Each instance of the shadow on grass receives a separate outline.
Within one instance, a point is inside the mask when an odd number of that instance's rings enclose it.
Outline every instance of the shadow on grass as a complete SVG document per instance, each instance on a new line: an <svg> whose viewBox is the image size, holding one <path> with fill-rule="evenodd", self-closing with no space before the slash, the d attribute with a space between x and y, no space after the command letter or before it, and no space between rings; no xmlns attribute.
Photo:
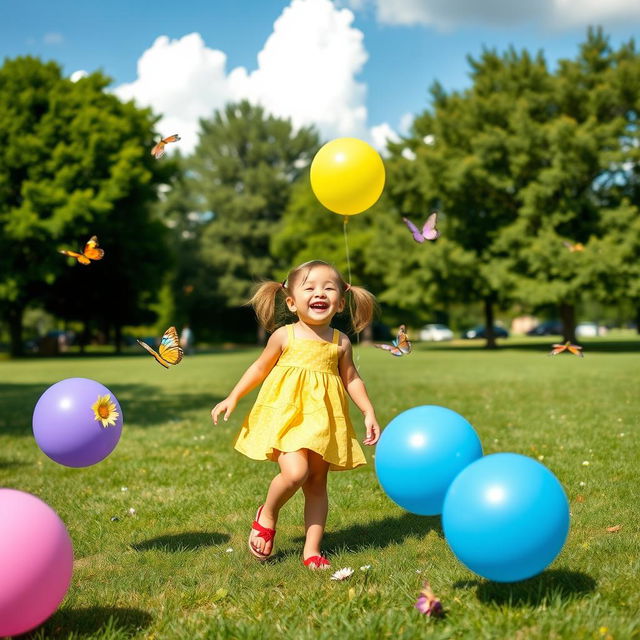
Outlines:
<svg viewBox="0 0 640 640"><path fill-rule="evenodd" d="M323 547L330 553L346 549L350 551L356 551L373 547L378 548L384 548L392 544L398 544L410 537L421 538L434 530L439 536L443 537L439 516L420 516L409 513L405 513L398 517L389 517L379 520L373 520L365 524L358 524L336 531L329 530L325 535L323 541ZM305 538L301 536L294 539L294 542L303 542Z"/></svg>
<svg viewBox="0 0 640 640"><path fill-rule="evenodd" d="M529 579L513 583L500 583L492 581L479 580L461 581L453 584L454 588L469 588L476 587L477 598L482 602L501 605L520 606L537 606L557 599L568 600L584 596L595 590L597 583L592 577L584 573L562 569L555 569L546 571Z"/></svg>
<svg viewBox="0 0 640 640"><path fill-rule="evenodd" d="M139 609L115 607L95 607L60 609L42 626L35 631L18 637L24 640L44 640L50 638L72 638L95 637L99 631L101 635L111 631L109 636L125 634L129 637L136 635L152 623L153 617L148 613Z"/></svg>
<svg viewBox="0 0 640 640"><path fill-rule="evenodd" d="M0 469L7 469L14 468L22 466L27 466L28 463L23 462L14 460L9 460L0 458Z"/></svg>
<svg viewBox="0 0 640 640"><path fill-rule="evenodd" d="M124 415L125 422L144 427L157 426L165 423L169 420L183 420L186 411L210 409L223 398L211 394L201 393L188 393L172 392L168 394L163 388L141 384L116 384L109 387L118 400ZM0 404L2 411L0 418L0 435L23 436L32 436L32 416L34 408L40 396L51 384L38 382L25 384L0 384Z"/></svg>
<svg viewBox="0 0 640 640"><path fill-rule="evenodd" d="M231 537L227 534L215 532L186 532L178 534L169 534L129 545L133 550L138 551L158 550L170 552L177 552L201 549L201 548L215 546L227 542Z"/></svg>

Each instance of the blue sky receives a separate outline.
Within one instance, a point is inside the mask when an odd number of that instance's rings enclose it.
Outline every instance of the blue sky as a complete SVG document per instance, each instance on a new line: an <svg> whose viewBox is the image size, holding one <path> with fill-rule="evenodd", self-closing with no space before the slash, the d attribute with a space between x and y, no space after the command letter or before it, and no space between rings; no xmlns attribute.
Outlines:
<svg viewBox="0 0 640 640"><path fill-rule="evenodd" d="M437 79L448 89L462 89L468 84L466 54L479 55L483 46L503 50L511 44L532 51L543 50L550 64L561 57L574 57L589 24L603 24L615 45L635 35L640 27L640 0L629 0L483 0L305 0L171 1L113 0L106 2L58 0L1 0L0 49L1 58L30 54L59 61L66 73L101 70L113 78L116 94L151 106L166 117L159 124L164 133L186 132L187 146L195 141L197 122L230 99L248 97L278 114L290 117L298 124L315 123L326 138L338 135L377 136L403 130L412 115L428 106L428 87ZM138 63L144 53L146 64L139 72ZM277 30L273 25L285 12Z"/></svg>

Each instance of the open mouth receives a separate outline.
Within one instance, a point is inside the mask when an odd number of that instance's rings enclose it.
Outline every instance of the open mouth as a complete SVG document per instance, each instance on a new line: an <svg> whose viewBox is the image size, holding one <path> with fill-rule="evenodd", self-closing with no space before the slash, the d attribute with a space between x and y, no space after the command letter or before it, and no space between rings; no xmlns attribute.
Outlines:
<svg viewBox="0 0 640 640"><path fill-rule="evenodd" d="M328 309L329 307L328 303L324 302L315 302L310 305L310 308L318 311L322 311Z"/></svg>

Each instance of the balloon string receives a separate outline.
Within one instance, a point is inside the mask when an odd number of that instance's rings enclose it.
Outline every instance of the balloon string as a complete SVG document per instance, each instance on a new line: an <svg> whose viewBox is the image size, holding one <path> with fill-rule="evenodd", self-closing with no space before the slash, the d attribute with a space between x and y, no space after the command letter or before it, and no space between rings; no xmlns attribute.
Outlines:
<svg viewBox="0 0 640 640"><path fill-rule="evenodd" d="M348 241L347 230L347 224L349 220L348 216L343 216L343 232L348 274L348 283L350 288L352 284L352 279ZM356 370L359 370L360 353L358 348L356 353L355 364ZM353 296L351 296L349 303L349 308L352 321L354 316L353 311ZM360 334L356 331L356 343L358 347L360 346Z"/></svg>

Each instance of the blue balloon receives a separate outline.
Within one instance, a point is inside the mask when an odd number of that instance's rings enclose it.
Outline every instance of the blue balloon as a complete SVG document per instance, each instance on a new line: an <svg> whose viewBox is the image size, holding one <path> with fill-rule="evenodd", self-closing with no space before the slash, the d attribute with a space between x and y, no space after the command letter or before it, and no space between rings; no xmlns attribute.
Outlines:
<svg viewBox="0 0 640 640"><path fill-rule="evenodd" d="M563 547L569 531L569 505L565 492L555 475L544 466L531 458L513 453L497 453L485 457L471 464L459 474L451 484L444 501L442 520L445 538L457 558L472 571L487 579L502 582L513 582L526 579L539 573L553 561Z"/></svg>
<svg viewBox="0 0 640 640"><path fill-rule="evenodd" d="M420 515L436 515L442 512L444 497L451 482L462 469L482 456L482 447L478 436L469 422L455 411L439 406L428 405L415 407L396 416L383 431L376 449L375 466L378 479L384 491L396 503L408 511Z"/></svg>

